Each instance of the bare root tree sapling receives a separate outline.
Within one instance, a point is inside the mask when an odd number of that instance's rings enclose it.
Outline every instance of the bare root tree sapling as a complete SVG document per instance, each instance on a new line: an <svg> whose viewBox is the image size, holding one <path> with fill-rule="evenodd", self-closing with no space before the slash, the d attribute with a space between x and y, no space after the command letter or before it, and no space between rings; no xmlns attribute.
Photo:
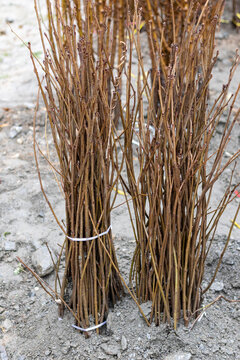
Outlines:
<svg viewBox="0 0 240 360"><path fill-rule="evenodd" d="M126 73L128 80L126 87L126 114L124 128L125 141L123 151L125 155L128 181L121 176L122 184L126 192L130 194L133 200L133 210L130 214L136 239L136 246L132 261L130 282L134 282L138 299L142 302L152 300L151 320L158 324L163 321L171 322L172 317L175 329L182 316L187 326L192 315L196 314L201 305L202 297L211 284L206 289L202 288L206 260L220 218L228 203L232 200L235 187L231 186L231 178L225 193L215 210L210 209L212 192L215 184L225 169L239 157L239 150L224 164L223 155L234 126L237 122L239 111L233 116L232 110L239 92L240 86L234 95L228 98L230 84L239 61L238 53L229 75L229 79L216 100L208 104L208 89L213 68L218 58L213 56L215 30L219 17L211 16L213 9L206 6L200 7L198 13L193 12L196 6L192 5L187 11L181 37L178 43L173 43L170 48L168 65L165 69L166 73L162 77L162 65L165 61L165 53L162 41L152 49L152 54L157 70L150 82L150 71L146 74L142 58L140 30L141 16L136 11L129 30L129 64ZM211 151L211 143L224 110L229 112L217 151ZM137 86L131 83L133 48L138 56L138 67ZM135 167L134 158L135 147L138 155L139 170ZM214 275L214 280L225 250L225 245ZM149 34L151 43L156 42L153 32ZM229 233L226 246L230 237Z"/></svg>
<svg viewBox="0 0 240 360"><path fill-rule="evenodd" d="M79 2L64 2L60 5L59 1L47 1L48 17L48 33L44 35L36 1L35 4L44 53L44 61L42 67L45 79L40 78L30 44L29 47L39 85L46 108L60 169L53 168L61 182L65 200L65 212L66 216L65 227L58 221L66 236L56 267L56 286L55 290L74 312L77 326L86 330L93 322L97 327L106 320L109 306L115 304L123 293L123 289L112 239L110 214L114 199L111 199L112 190L116 183L119 171L117 163L117 149L114 137L114 113L116 105L119 79L124 62L122 48L118 66L114 78L111 65L113 52L108 41L111 12L104 14L100 2L96 9L86 0L81 7ZM59 267L63 250L65 251L65 270L63 276L59 279ZM63 315L64 303L59 300L60 315Z"/></svg>

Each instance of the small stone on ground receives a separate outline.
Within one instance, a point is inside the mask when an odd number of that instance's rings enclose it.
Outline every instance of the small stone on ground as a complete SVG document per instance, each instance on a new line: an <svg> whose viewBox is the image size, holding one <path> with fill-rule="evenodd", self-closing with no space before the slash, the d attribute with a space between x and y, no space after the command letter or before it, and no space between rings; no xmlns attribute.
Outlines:
<svg viewBox="0 0 240 360"><path fill-rule="evenodd" d="M127 340L125 336L123 335L122 334L121 343L121 347L123 351L127 349Z"/></svg>
<svg viewBox="0 0 240 360"><path fill-rule="evenodd" d="M17 135L21 133L22 129L22 127L20 126L12 126L9 132L9 138L14 139Z"/></svg>
<svg viewBox="0 0 240 360"><path fill-rule="evenodd" d="M8 319L6 319L6 321L5 319L1 325L1 327L5 329L5 331L9 331L12 327L13 326L12 322Z"/></svg>
<svg viewBox="0 0 240 360"><path fill-rule="evenodd" d="M219 292L223 290L224 289L224 285L223 281L218 281L220 282L214 282L211 287L211 289L217 292Z"/></svg>
<svg viewBox="0 0 240 360"><path fill-rule="evenodd" d="M38 275L43 277L53 272L54 268L54 266L51 257L47 248L48 247L42 247L38 249L32 254L32 263L38 274ZM54 261L56 262L56 257L55 255L51 250Z"/></svg>
<svg viewBox="0 0 240 360"><path fill-rule="evenodd" d="M4 244L4 250L7 251L16 251L16 243L13 241L8 241L6 240Z"/></svg>

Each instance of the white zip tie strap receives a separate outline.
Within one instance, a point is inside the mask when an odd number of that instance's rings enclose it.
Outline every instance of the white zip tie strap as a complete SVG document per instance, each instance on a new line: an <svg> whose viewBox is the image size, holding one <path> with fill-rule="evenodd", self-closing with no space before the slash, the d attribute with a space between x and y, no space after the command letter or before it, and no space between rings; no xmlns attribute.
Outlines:
<svg viewBox="0 0 240 360"><path fill-rule="evenodd" d="M107 323L107 320L97 325L90 327L86 329L76 326L77 325L72 325L72 327L76 328L74 329L80 330L84 332L88 332L96 329L99 328Z"/></svg>
<svg viewBox="0 0 240 360"><path fill-rule="evenodd" d="M73 238L66 235L66 237L70 240L78 242L83 242L93 240L103 236L107 234L112 228L111 224L108 229L104 232L98 235L92 237L86 238Z"/></svg>

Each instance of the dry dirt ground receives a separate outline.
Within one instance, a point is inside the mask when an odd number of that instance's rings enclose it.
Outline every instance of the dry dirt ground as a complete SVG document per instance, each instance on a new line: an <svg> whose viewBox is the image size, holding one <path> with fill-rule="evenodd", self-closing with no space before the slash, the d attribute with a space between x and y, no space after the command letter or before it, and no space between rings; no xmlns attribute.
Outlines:
<svg viewBox="0 0 240 360"><path fill-rule="evenodd" d="M35 52L40 58L42 54L34 14L33 5L27 0L15 0L8 2L0 0L1 7L0 24L0 175L0 360L59 359L130 359L180 359L240 359L240 303L229 304L221 300L207 310L202 318L192 327L192 323L187 329L181 324L176 332L166 325L147 327L134 303L128 295L115 306L110 315L107 328L103 328L100 337L93 333L88 340L72 328L73 319L67 311L62 321L58 319L57 306L48 296L28 272L19 272L19 265L16 256L20 257L32 267L31 254L47 242L54 252L59 252L58 243L62 243L63 235L59 230L41 193L33 157L33 130L32 125L37 88L27 50L11 31L7 23L26 41L31 41ZM240 299L240 229L234 227L229 246L216 280L204 299L205 306L222 294L232 300ZM211 97L216 96L225 82L239 42L240 36L230 24L222 24L216 42L220 54L211 84ZM112 214L113 230L120 268L126 280L134 247L134 240L126 207L119 207ZM227 234L231 225L231 220L240 200L235 199L222 218L206 267L205 284L214 272L218 257L225 243ZM56 187L52 174L45 162L40 160L43 182L54 208L60 219L64 218L64 202ZM44 130L45 110L41 106L37 122L37 135L40 145L45 146ZM226 172L219 181L213 194L213 204L220 198L226 186L230 173ZM225 157L237 150L240 144L239 124L235 129ZM220 123L213 146L217 146L222 128ZM240 169L238 161L234 182L240 182ZM236 90L239 80L239 69L231 88ZM49 284L53 284L54 278L53 273L44 278ZM143 304L144 313L148 314L150 304ZM231 18L230 13L226 11L225 18ZM122 201L120 194L117 202ZM240 224L240 215L236 221ZM50 148L52 146L49 135Z"/></svg>

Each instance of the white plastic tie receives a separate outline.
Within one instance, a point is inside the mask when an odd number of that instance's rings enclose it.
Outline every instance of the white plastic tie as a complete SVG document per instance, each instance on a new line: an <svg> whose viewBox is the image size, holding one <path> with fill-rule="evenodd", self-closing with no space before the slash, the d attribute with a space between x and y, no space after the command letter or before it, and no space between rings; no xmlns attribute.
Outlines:
<svg viewBox="0 0 240 360"><path fill-rule="evenodd" d="M73 325L71 326L78 330L80 330L84 332L88 332L96 329L101 327L107 323L107 320L99 324L85 329L77 326L75 325Z"/></svg>
<svg viewBox="0 0 240 360"><path fill-rule="evenodd" d="M70 240L78 242L83 242L93 240L103 236L107 234L112 228L111 224L108 229L104 232L98 235L92 237L86 238L73 238L66 235L66 237Z"/></svg>

